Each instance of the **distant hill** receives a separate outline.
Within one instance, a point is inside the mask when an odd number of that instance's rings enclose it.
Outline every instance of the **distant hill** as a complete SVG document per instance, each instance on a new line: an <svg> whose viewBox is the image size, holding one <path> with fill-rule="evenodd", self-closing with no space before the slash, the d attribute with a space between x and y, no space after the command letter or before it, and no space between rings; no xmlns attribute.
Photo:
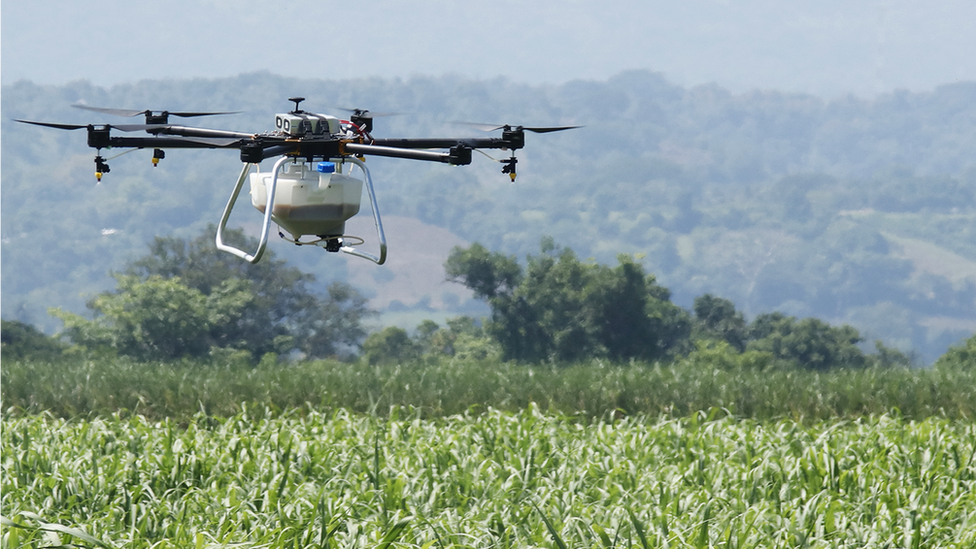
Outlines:
<svg viewBox="0 0 976 549"><path fill-rule="evenodd" d="M474 242L520 257L536 252L543 235L596 261L612 263L618 253L636 254L683 307L705 292L729 298L749 316L774 310L855 325L869 338L878 338L931 361L951 344L973 333L976 307L976 83L955 83L927 93L893 93L870 101L850 98L827 101L811 96L770 92L735 94L714 86L681 88L650 72L627 72L605 81L576 81L557 86L531 86L503 80L477 81L454 77L398 79L307 80L257 73L222 79L145 81L104 89L82 82L50 87L21 82L2 88L2 315L57 329L46 307L84 311L85 296L114 285L107 273L144 252L153 235L193 236L218 218L240 164L235 152L174 151L154 170L143 150L111 161L112 171L99 186L94 184L92 157L81 132L64 132L12 123L12 118L80 123L109 121L69 106L79 100L95 106L197 110L244 110L241 115L193 120L194 125L252 131L270 128L274 113L291 108L285 98L299 94L308 98L303 108L325 112L351 106L409 114L378 119L375 135L471 135L477 130L451 123L458 120L500 123L586 125L580 131L528 136L515 185L499 172L499 165L476 154L475 164L464 168L370 158L381 210L390 221L391 259L386 267L278 243L272 244L281 257L327 281L346 279L373 297L373 306L388 313L443 316L478 309L461 287L442 285L439 267L452 245ZM258 215L243 204L231 223L254 228Z"/></svg>

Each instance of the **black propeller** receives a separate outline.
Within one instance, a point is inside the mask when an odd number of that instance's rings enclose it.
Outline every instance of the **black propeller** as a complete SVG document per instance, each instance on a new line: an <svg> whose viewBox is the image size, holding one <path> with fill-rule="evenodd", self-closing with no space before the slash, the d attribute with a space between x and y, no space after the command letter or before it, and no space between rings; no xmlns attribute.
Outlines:
<svg viewBox="0 0 976 549"><path fill-rule="evenodd" d="M234 114L240 113L241 111L203 112L186 112L182 111L178 112L170 111L135 110L129 109L121 109L94 107L80 104L74 104L73 107L112 115L131 117L139 115L150 114L154 112L164 113L170 115L181 117L191 117Z"/></svg>
<svg viewBox="0 0 976 549"><path fill-rule="evenodd" d="M526 127L520 126L515 129L520 129L536 133L547 133L580 128L584 126L567 126L545 127ZM503 126L496 129L503 129L507 126Z"/></svg>
<svg viewBox="0 0 976 549"><path fill-rule="evenodd" d="M53 123L41 122L18 119L13 119L15 121L28 124L65 130L74 130L78 129L87 128L87 125L67 124Z"/></svg>
<svg viewBox="0 0 976 549"><path fill-rule="evenodd" d="M534 127L505 124L503 125L486 124L469 122L458 122L458 123L476 128L485 131L492 131L503 130L507 131L516 130L514 131L522 130L537 133L547 133L584 127L578 125L568 126Z"/></svg>
<svg viewBox="0 0 976 549"><path fill-rule="evenodd" d="M141 130L149 131L165 127L164 125L156 124L127 124L115 125L103 124L91 125L69 124L53 123L32 121L19 119L15 119L15 121L23 123L65 130L74 130L98 126L101 129L116 129L124 132L143 131Z"/></svg>
<svg viewBox="0 0 976 549"><path fill-rule="evenodd" d="M350 113L354 116L363 117L370 117L374 118L378 117L395 116L405 114L397 112L374 112L367 109L353 108L345 108L341 107L338 109Z"/></svg>
<svg viewBox="0 0 976 549"><path fill-rule="evenodd" d="M80 104L76 104L72 107L111 115L127 117L132 117L140 115L145 115L147 124L167 124L170 115L184 118L217 115L237 114L242 111L203 112L193 111L160 111L144 110L122 109L94 107Z"/></svg>

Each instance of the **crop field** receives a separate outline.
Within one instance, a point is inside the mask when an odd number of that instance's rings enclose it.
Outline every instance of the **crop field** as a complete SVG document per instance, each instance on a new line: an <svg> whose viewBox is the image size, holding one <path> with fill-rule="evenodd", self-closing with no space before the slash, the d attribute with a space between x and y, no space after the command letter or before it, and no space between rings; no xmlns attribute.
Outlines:
<svg viewBox="0 0 976 549"><path fill-rule="evenodd" d="M558 367L517 365L492 361L446 361L375 366L321 360L293 364L215 365L190 361L174 364L141 362L124 359L98 360L70 359L55 361L5 360L0 375L3 408L22 414L50 413L63 418L106 416L118 411L140 414L154 421L169 417L185 424L197 413L226 418L240 413L243 402L256 409L288 410L310 406L323 412L340 409L380 416L393 407L415 410L426 418L436 418L492 408L517 413L535 402L547 413L599 418L610 410L627 415L686 417L716 406L737 417L764 420L795 418L808 422L889 414L918 421L932 416L971 421L976 417L976 368L875 368L821 372L798 370L761 370L732 362L720 352L698 352L675 365L616 365L598 361Z"/></svg>
<svg viewBox="0 0 976 549"><path fill-rule="evenodd" d="M496 411L435 418L397 408L383 418L339 410L324 414L306 406L278 413L253 408L222 420L201 413L185 422L120 414L67 421L49 414L4 415L2 438L2 541L5 548L76 545L139 548L267 547L272 548L478 548L825 547L975 547L976 541L976 425L972 421L931 418L917 421L882 415L843 420L799 422L788 419L758 421L698 413L684 417L568 418L531 406L519 412Z"/></svg>

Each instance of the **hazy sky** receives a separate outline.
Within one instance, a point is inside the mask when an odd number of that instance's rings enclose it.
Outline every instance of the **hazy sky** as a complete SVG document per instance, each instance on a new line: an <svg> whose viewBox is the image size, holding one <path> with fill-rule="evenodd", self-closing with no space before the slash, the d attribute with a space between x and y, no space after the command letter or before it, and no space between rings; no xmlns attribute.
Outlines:
<svg viewBox="0 0 976 549"><path fill-rule="evenodd" d="M150 78L220 77L261 70L292 76L350 78L365 76L400 77L454 73L479 78L503 77L526 83L559 83L575 79L605 79L629 68L659 71L682 86L713 82L738 92L758 88L811 92L827 97L851 92L865 97L899 88L926 90L945 83L976 79L976 2L969 0L910 1L906 0L691 0L673 1L491 0L485 3L456 0L371 1L289 0L175 0L152 2L133 0L5 0L0 9L3 84L22 79L53 85L83 78L101 86Z"/></svg>

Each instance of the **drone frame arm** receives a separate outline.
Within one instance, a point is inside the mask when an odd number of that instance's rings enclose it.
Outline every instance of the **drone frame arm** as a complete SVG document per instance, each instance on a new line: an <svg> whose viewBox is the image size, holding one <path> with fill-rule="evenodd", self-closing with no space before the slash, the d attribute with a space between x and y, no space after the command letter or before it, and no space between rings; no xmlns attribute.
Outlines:
<svg viewBox="0 0 976 549"><path fill-rule="evenodd" d="M407 149L366 144L352 143L344 143L343 149L347 153L388 157L450 163L450 155L446 153L431 151Z"/></svg>
<svg viewBox="0 0 976 549"><path fill-rule="evenodd" d="M373 145L402 149L443 149L461 145L473 149L518 149L524 147L524 139L486 138L377 138L372 141Z"/></svg>
<svg viewBox="0 0 976 549"><path fill-rule="evenodd" d="M446 163L453 165L467 165L471 163L471 148L466 145L455 142L448 152L442 152L401 148L397 147L380 146L372 144L348 143L343 143L343 152L347 154L380 156Z"/></svg>

